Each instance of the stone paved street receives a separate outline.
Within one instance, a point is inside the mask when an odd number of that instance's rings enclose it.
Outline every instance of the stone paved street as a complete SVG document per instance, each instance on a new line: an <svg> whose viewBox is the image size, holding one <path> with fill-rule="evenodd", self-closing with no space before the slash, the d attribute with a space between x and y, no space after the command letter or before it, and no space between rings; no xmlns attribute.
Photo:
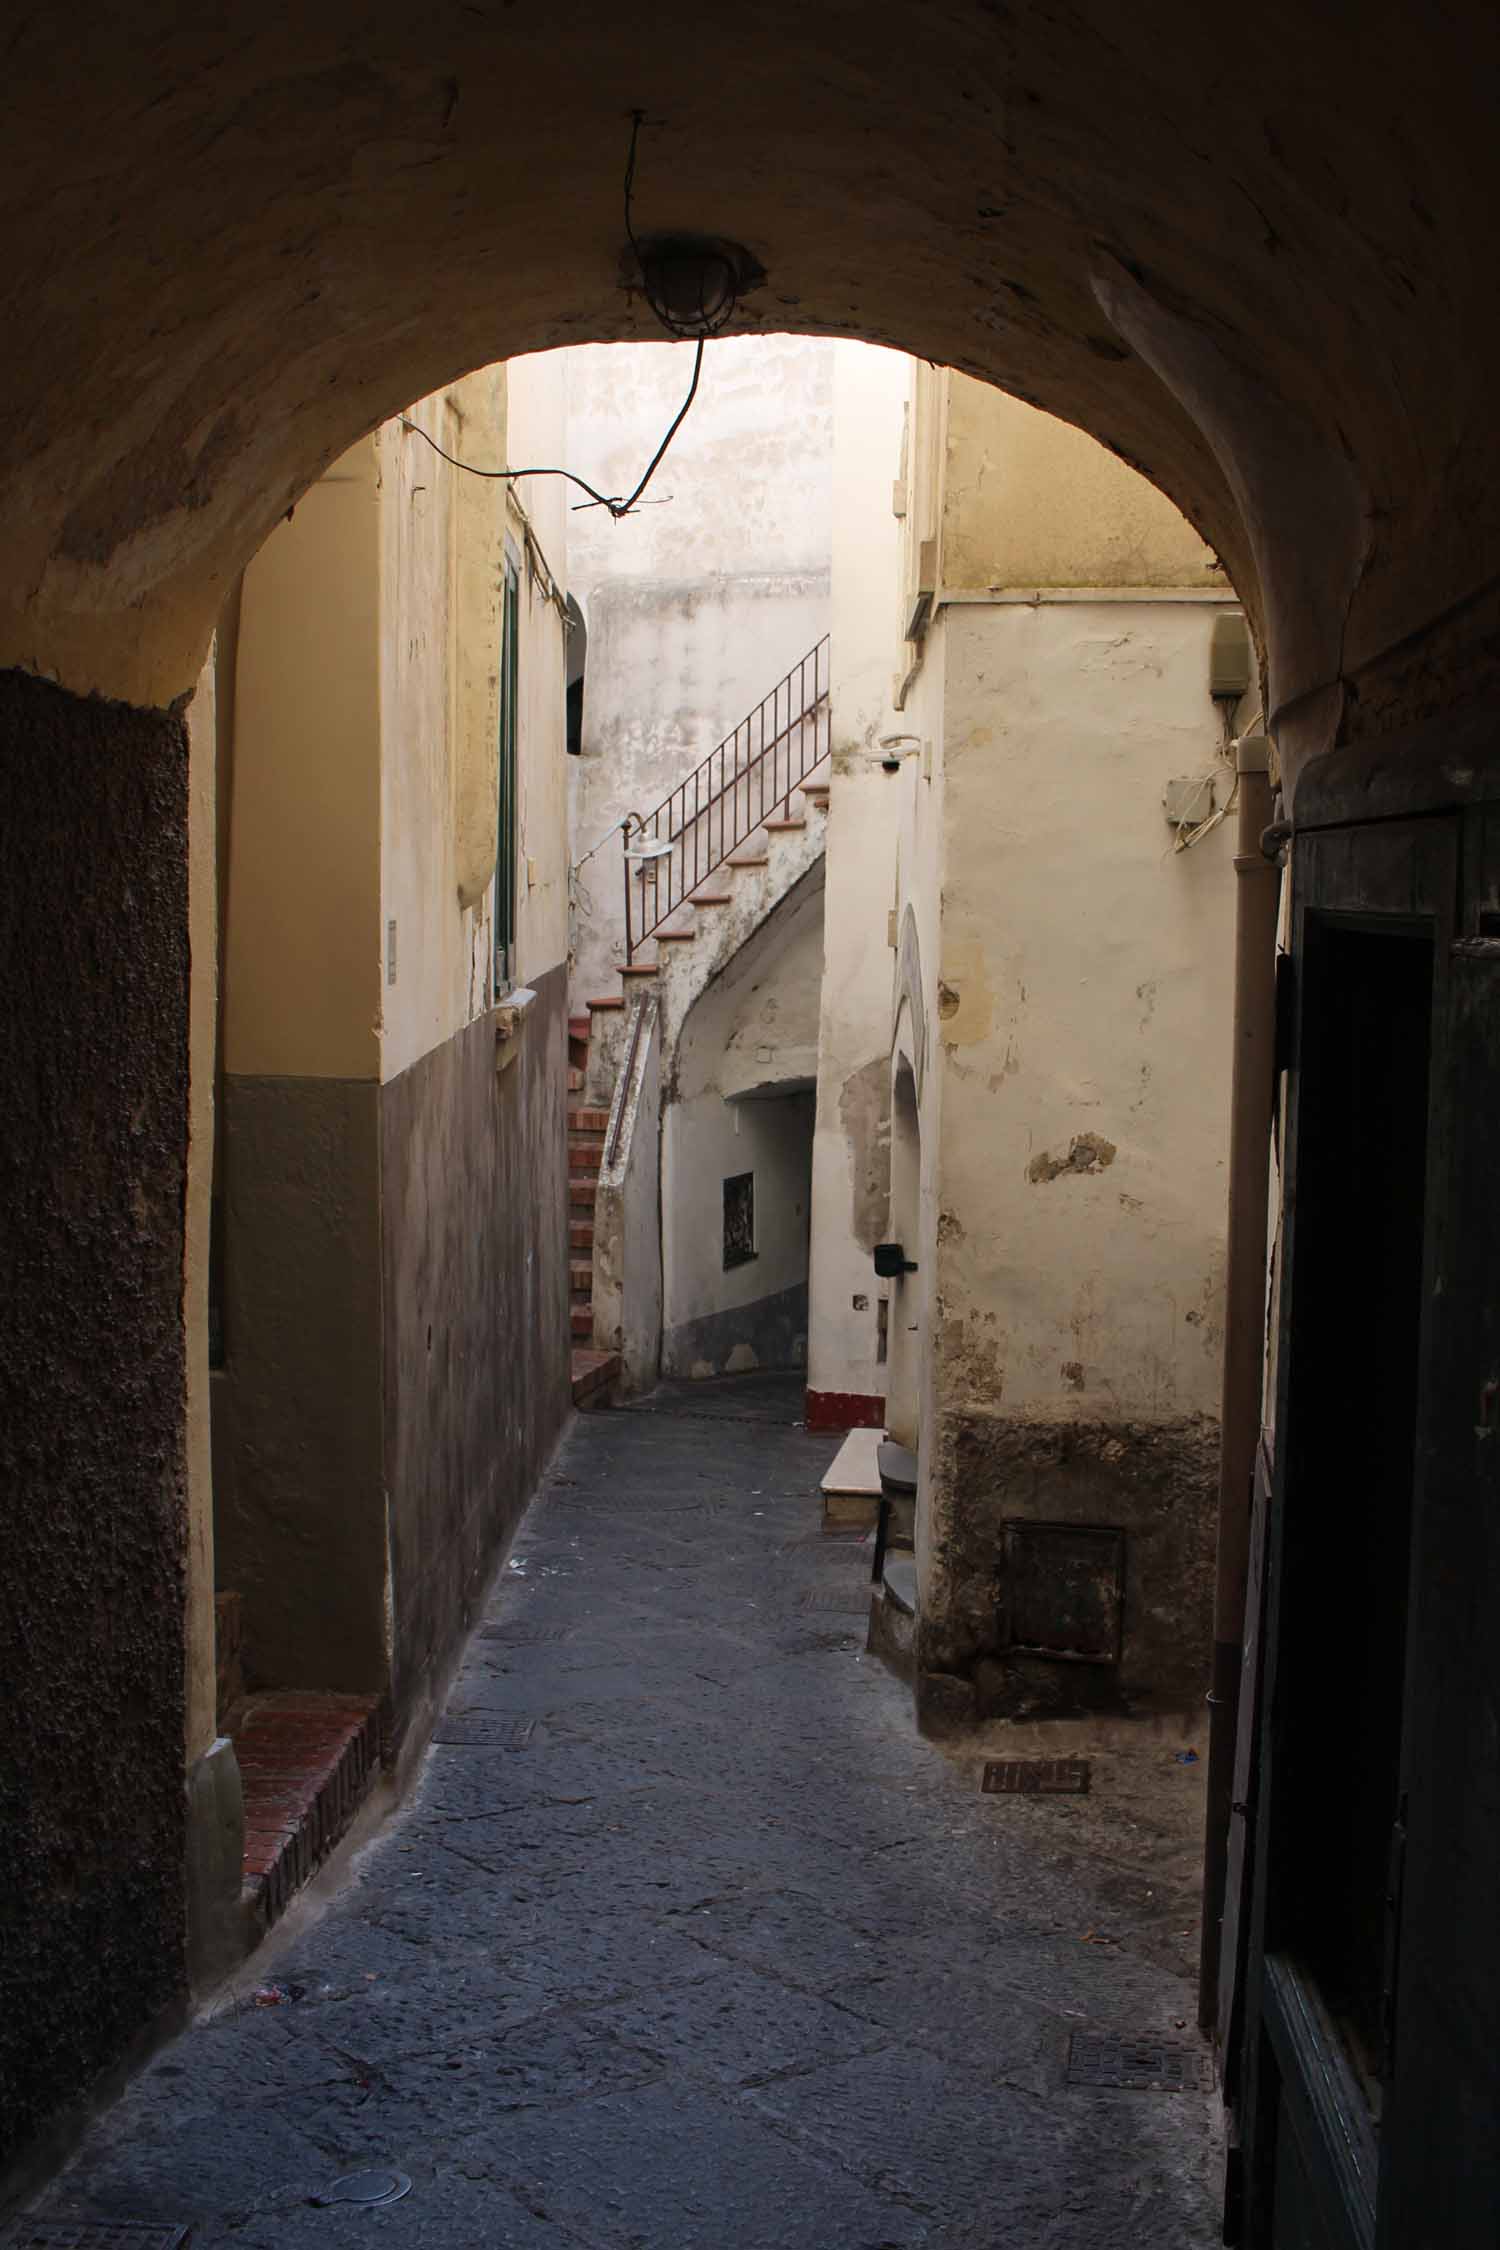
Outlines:
<svg viewBox="0 0 1500 2250"><path fill-rule="evenodd" d="M980 1796L975 1762L952 1761L913 1733L909 1692L862 1652L869 1551L818 1539L817 1482L835 1447L800 1430L795 1382L754 1378L664 1391L645 1406L576 1420L473 1641L409 1803L361 1853L327 1905L301 1905L237 1989L140 2075L43 2201L46 2212L192 2219L194 2250L296 2250L312 2244L551 2250L906 2250L1205 2250L1216 2241L1216 2097L1068 2088L1067 2037L1078 2026L1185 2040L1193 2012L1180 1851L1131 1796L1148 1768L1166 1792L1189 1785L1166 1742L1102 1765L1092 1799L1014 1801ZM375 2212L310 2201L339 2175L377 2164L411 2175L409 2197Z"/></svg>

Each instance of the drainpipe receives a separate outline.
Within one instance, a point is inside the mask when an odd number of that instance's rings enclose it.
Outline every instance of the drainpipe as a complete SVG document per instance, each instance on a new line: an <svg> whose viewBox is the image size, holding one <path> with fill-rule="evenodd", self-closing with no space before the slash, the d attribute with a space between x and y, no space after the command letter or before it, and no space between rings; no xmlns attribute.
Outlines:
<svg viewBox="0 0 1500 2250"><path fill-rule="evenodd" d="M1275 1084L1275 959L1280 897L1279 869L1263 856L1259 843L1273 816L1265 736L1252 734L1237 742L1238 807L1233 1049L1214 1643L1210 1708L1199 1996L1199 2026L1211 2033L1217 2023L1221 1940L1237 1733L1254 1466L1260 1430L1264 1365L1270 1134Z"/></svg>

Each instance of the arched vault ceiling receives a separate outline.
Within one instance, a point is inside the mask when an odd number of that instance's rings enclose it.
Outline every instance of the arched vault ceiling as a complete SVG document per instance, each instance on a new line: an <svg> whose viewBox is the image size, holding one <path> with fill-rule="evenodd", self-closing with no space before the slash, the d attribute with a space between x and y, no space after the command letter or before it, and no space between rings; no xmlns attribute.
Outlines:
<svg viewBox="0 0 1500 2250"><path fill-rule="evenodd" d="M1497 10L1270 4L1237 15L1190 0L1008 6L1001 0L766 0L755 10L577 0L566 10L482 1L232 9L139 0L128 10L30 11L5 34L6 130L0 145L6 317L1 658L136 701L164 702L189 686L223 590L269 527L337 451L389 412L477 363L557 343L653 334L649 313L621 288L621 178L631 106L644 106L637 223L716 231L746 243L767 270L743 325L855 333L986 376L1089 428L1164 486L1217 548L1266 633L1275 697L1293 719L1345 673L1463 599L1498 569L1493 258Z"/></svg>

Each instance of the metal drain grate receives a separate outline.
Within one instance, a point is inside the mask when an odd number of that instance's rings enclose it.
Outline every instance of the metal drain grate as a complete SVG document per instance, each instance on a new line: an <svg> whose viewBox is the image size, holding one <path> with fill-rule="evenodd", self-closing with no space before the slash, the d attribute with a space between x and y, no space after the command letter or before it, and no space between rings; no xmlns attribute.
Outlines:
<svg viewBox="0 0 1500 2250"><path fill-rule="evenodd" d="M861 1578L852 1586L816 1586L803 1593L797 1606L802 1610L864 1617L868 1615L870 1598L867 1583Z"/></svg>
<svg viewBox="0 0 1500 2250"><path fill-rule="evenodd" d="M980 1788L984 1794L1088 1794L1090 1789L1090 1767L1088 1761L1055 1759L1031 1761L1011 1760L986 1762Z"/></svg>
<svg viewBox="0 0 1500 2250"><path fill-rule="evenodd" d="M481 1627L476 1637L482 1641L521 1647L539 1646L562 1642L569 1637L569 1629L565 1627L523 1623L505 1623L501 1622Z"/></svg>
<svg viewBox="0 0 1500 2250"><path fill-rule="evenodd" d="M472 1718L455 1715L446 1725L434 1729L430 1739L436 1745L476 1749L523 1750L530 1745L538 1722L533 1719L512 1722L498 1721L492 1724L476 1724Z"/></svg>
<svg viewBox="0 0 1500 2250"><path fill-rule="evenodd" d="M133 2220L37 2219L21 2220L0 2238L5 2250L178 2250L190 2239L187 2225Z"/></svg>
<svg viewBox="0 0 1500 2250"><path fill-rule="evenodd" d="M1214 2076L1210 2057L1196 2045L1078 2031L1071 2036L1067 2069L1067 2083L1084 2088L1175 2092L1211 2091Z"/></svg>

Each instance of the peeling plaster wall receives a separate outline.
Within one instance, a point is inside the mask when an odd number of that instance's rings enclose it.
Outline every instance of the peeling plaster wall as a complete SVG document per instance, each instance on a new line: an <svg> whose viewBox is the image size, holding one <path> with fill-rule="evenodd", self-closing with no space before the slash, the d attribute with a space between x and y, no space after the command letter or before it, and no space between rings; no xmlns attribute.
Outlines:
<svg viewBox="0 0 1500 2250"><path fill-rule="evenodd" d="M928 1432L930 1508L923 1636L928 1668L964 1672L992 1654L1000 1518L1022 1516L1123 1524L1128 1532L1126 1660L1118 1676L1019 1658L988 1664L980 1689L999 1708L1045 1709L1097 1694L1118 1707L1187 1707L1200 1685L1210 1587L1219 1374L1232 952L1231 826L1223 824L1187 853L1173 854L1160 800L1166 781L1213 765L1219 724L1207 692L1212 607L1083 603L946 611L943 907L936 1035L943 1084L936 1270L936 1425ZM1058 792L1082 790L1089 819L1068 827Z"/></svg>
<svg viewBox="0 0 1500 2250"><path fill-rule="evenodd" d="M676 1046L662 1121L662 1371L703 1377L753 1366L802 1366L806 1360L814 1066L823 939L823 885L820 865L770 915L691 1008ZM754 1174L756 1256L726 1270L723 1263L723 1180L747 1172ZM725 1084L754 1087L730 1099Z"/></svg>
<svg viewBox="0 0 1500 2250"><path fill-rule="evenodd" d="M921 744L899 777L899 920L892 1053L911 1058L921 1117L915 1274L890 1285L893 1341L917 1328L918 1546L924 1715L1187 1708L1200 1690L1208 1630L1219 1374L1233 902L1227 822L1178 855L1161 800L1168 781L1201 777L1228 795L1220 717L1208 693L1212 624L1232 596L1193 532L1137 478L1080 435L952 375L913 370L902 606L925 584L936 606L923 636L908 643L900 725ZM1127 1535L1124 1662L1099 1668L1001 1653L1002 1522L1019 1519L1122 1525Z"/></svg>
<svg viewBox="0 0 1500 2250"><path fill-rule="evenodd" d="M840 341L834 355L831 788L828 808L825 934L814 1151L808 1386L810 1414L825 1426L880 1421L885 1382L871 1252L886 1231L889 1190L889 1044L894 955L884 920L894 908L897 834L903 779L881 770L880 737L905 728L891 701L899 633L897 610L900 524L892 502L911 369L904 356Z"/></svg>
<svg viewBox="0 0 1500 2250"><path fill-rule="evenodd" d="M731 732L829 627L833 344L775 335L715 341L707 347L700 393L648 495L665 501L618 523L596 508L571 517L570 584L584 611L589 633L581 757L571 761L573 856L579 859L629 808L646 814ZM560 356L566 369L568 466L607 493L631 489L682 401L691 368L690 347L662 343L576 349ZM573 1000L616 992L625 936L620 846L613 836L575 877Z"/></svg>

